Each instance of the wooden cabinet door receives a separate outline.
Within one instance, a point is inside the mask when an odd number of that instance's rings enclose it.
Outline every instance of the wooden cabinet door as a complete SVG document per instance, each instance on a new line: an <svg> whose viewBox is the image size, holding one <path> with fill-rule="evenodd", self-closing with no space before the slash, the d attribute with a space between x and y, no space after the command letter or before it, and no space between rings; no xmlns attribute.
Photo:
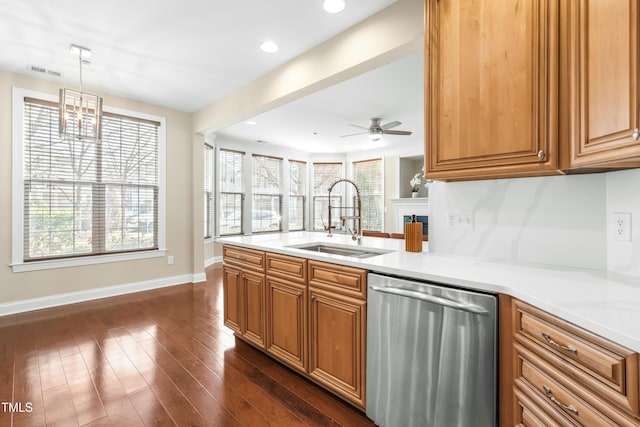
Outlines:
<svg viewBox="0 0 640 427"><path fill-rule="evenodd" d="M266 348L268 352L299 371L306 373L308 364L307 323L307 290L306 285L297 284L267 277L267 339Z"/></svg>
<svg viewBox="0 0 640 427"><path fill-rule="evenodd" d="M229 266L225 264L223 267L223 284L224 306L224 325L241 335L243 325L242 321L243 315L243 286L240 269Z"/></svg>
<svg viewBox="0 0 640 427"><path fill-rule="evenodd" d="M558 173L557 119L558 115L557 65L558 49L558 0L537 0L510 2L491 0L426 0L425 79L425 153L426 177L443 180L553 174Z"/></svg>
<svg viewBox="0 0 640 427"><path fill-rule="evenodd" d="M598 1L594 0L573 0L568 2L569 8L568 12L569 44L565 56L569 63L569 110L571 115L569 136L573 140L571 166L599 165L632 159L640 160L640 135L638 131L640 124L638 75L640 71L638 49L638 31L639 13L637 0Z"/></svg>
<svg viewBox="0 0 640 427"><path fill-rule="evenodd" d="M366 317L366 302L310 287L309 292L310 296L309 315L310 329L310 350L309 375L314 379L332 391L358 406L364 409L365 401L365 358L366 344L365 339Z"/></svg>
<svg viewBox="0 0 640 427"><path fill-rule="evenodd" d="M242 333L243 337L257 346L264 348L266 343L265 338L266 307L265 298L265 274L257 273L242 270L242 282L244 289L244 307L243 305L244 323Z"/></svg>

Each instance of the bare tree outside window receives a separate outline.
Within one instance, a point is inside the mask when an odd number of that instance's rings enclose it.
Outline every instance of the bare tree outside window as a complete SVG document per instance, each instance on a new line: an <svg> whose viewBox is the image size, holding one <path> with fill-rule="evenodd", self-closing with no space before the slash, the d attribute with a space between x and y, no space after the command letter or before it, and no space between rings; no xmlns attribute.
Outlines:
<svg viewBox="0 0 640 427"><path fill-rule="evenodd" d="M313 194L313 230L324 230L328 225L328 207L329 203L328 196L328 190L333 181L342 174L343 167L342 163L313 163L313 170L314 187ZM343 203L344 187L341 185L337 185L332 193L331 207L335 210L332 214L333 222L332 227L340 229L340 214Z"/></svg>
<svg viewBox="0 0 640 427"><path fill-rule="evenodd" d="M252 188L253 197L252 204L252 232L278 231L282 229L281 224L282 198L281 189L282 159L278 158L259 155L253 155Z"/></svg>
<svg viewBox="0 0 640 427"><path fill-rule="evenodd" d="M218 163L220 184L219 215L219 235L241 234L243 232L242 227L243 201L244 197L242 181L244 156L246 154L242 152L220 149Z"/></svg>
<svg viewBox="0 0 640 427"><path fill-rule="evenodd" d="M96 142L78 139L60 139L58 132L58 104L30 98L24 98L24 260L29 261L152 249L158 249L158 148L160 123L152 121L104 112L102 122L102 139Z"/></svg>
<svg viewBox="0 0 640 427"><path fill-rule="evenodd" d="M307 193L307 181L306 177L307 173L307 166L306 162L291 160L289 161L290 171L289 213L289 231L295 231L304 230L306 191Z"/></svg>
<svg viewBox="0 0 640 427"><path fill-rule="evenodd" d="M353 168L354 180L360 189L362 208L361 214L362 228L365 230L382 231L383 227L383 182L382 159L373 159L356 162L353 162Z"/></svg>

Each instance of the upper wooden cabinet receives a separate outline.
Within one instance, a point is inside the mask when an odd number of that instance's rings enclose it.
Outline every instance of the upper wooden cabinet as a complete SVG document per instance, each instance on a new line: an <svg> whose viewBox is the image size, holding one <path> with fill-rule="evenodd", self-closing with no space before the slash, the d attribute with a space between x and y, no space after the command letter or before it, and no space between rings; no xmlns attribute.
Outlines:
<svg viewBox="0 0 640 427"><path fill-rule="evenodd" d="M425 133L426 139L425 160L427 177L442 180L465 179L490 176L541 175L558 173L557 135L558 75L558 30L559 8L556 0L538 0L511 2L496 1L428 0L426 6L425 85Z"/></svg>
<svg viewBox="0 0 640 427"><path fill-rule="evenodd" d="M509 2L490 0L426 0L425 73L425 160L427 177L439 180L452 180L549 175L640 166L640 89L638 85L639 60L639 0L623 0L608 2L592 0L538 0Z"/></svg>
<svg viewBox="0 0 640 427"><path fill-rule="evenodd" d="M637 0L622 0L606 2L591 0L573 0L562 4L562 21L566 23L566 32L562 38L561 52L563 76L561 80L568 84L563 93L566 97L567 118L561 121L563 137L570 141L570 167L609 165L607 164L627 161L637 161L640 156L640 135L638 131L640 124L638 75L640 71L638 49L638 31L639 13Z"/></svg>

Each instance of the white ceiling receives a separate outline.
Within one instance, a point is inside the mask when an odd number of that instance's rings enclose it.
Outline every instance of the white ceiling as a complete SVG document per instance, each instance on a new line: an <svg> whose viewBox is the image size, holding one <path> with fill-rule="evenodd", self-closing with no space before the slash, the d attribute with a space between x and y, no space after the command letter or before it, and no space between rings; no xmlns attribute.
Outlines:
<svg viewBox="0 0 640 427"><path fill-rule="evenodd" d="M333 15L322 10L322 0L246 0L242 1L198 0L163 2L144 0L76 1L0 0L0 69L60 82L61 87L78 87L79 81L77 57L68 50L72 43L92 49L91 65L83 68L84 88L188 112L198 111L218 99L396 2L396 0L347 0L347 6L342 13ZM236 124L217 133L219 137L253 141L257 140L314 153L348 152L423 140L423 72L422 53L403 59L253 118L259 125ZM367 127L372 117L380 117L384 123L397 120L403 123L395 129L413 131L411 136L385 136L378 144L370 141L366 134L347 138L339 136L359 131L348 123ZM269 55L259 50L259 44L268 38L280 44L279 52ZM30 71L29 65L61 72L63 77L53 77Z"/></svg>
<svg viewBox="0 0 640 427"><path fill-rule="evenodd" d="M419 53L404 58L369 72L252 118L256 125L249 125L244 121L216 132L216 140L237 140L251 142L260 141L314 153L339 153L370 149L376 147L391 147L411 144L417 141L421 144L424 139L423 94L423 54ZM384 135L380 141L372 142L366 134L347 137L341 136L363 131L349 124L369 127L369 120L375 117L381 118L383 124L397 120L403 124L393 129L413 131L411 136Z"/></svg>

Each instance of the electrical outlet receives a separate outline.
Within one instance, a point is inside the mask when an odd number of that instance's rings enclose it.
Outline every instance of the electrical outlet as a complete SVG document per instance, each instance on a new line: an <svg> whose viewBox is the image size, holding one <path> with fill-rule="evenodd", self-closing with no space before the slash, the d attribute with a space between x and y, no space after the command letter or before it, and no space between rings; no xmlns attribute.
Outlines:
<svg viewBox="0 0 640 427"><path fill-rule="evenodd" d="M631 220L632 218L631 213L612 213L612 221L614 240L619 241L627 242L631 242Z"/></svg>
<svg viewBox="0 0 640 427"><path fill-rule="evenodd" d="M174 256L168 256L167 258L167 262L170 266L171 265L174 263Z"/></svg>

